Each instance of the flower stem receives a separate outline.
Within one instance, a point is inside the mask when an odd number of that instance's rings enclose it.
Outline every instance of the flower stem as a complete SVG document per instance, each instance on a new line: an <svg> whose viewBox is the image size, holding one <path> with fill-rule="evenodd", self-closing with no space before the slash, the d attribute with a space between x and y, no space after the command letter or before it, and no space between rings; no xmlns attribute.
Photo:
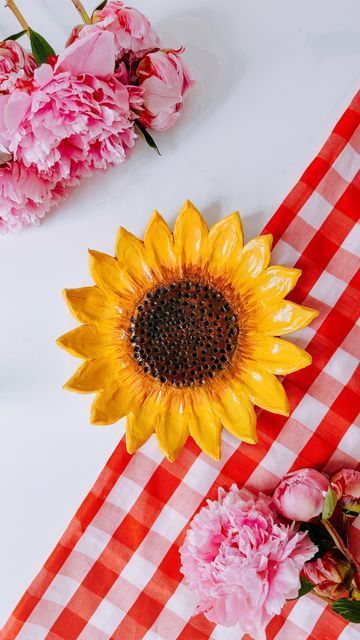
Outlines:
<svg viewBox="0 0 360 640"><path fill-rule="evenodd" d="M345 544L333 525L327 520L322 520L322 524L327 530L334 542L336 546L346 558L356 571L356 572L360 572L360 565L355 558L351 552Z"/></svg>
<svg viewBox="0 0 360 640"><path fill-rule="evenodd" d="M18 21L24 30L28 30L29 26L24 17L18 8L14 0L6 0L6 4L8 8L12 11Z"/></svg>
<svg viewBox="0 0 360 640"><path fill-rule="evenodd" d="M343 514L343 526L345 541L346 546L348 546L349 530L350 518L344 512Z"/></svg>
<svg viewBox="0 0 360 640"><path fill-rule="evenodd" d="M321 599L325 601L329 604L333 604L334 600L335 599L332 599L323 595L321 595L317 592L314 590L312 590L311 593L312 593Z"/></svg>
<svg viewBox="0 0 360 640"><path fill-rule="evenodd" d="M72 2L80 15L82 19L85 24L89 24L91 22L90 18L81 1L82 0L72 0Z"/></svg>

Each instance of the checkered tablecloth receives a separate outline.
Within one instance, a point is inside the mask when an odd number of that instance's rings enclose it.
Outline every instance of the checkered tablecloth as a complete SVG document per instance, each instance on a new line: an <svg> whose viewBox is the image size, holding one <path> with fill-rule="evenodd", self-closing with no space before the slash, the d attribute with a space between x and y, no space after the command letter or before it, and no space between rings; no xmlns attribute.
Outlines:
<svg viewBox="0 0 360 640"><path fill-rule="evenodd" d="M141 640L240 640L239 630L215 626L200 615L193 617L194 601L179 572L179 548L190 519L206 497L215 497L218 486L228 486L234 481L251 489L271 490L286 471L312 466L330 473L342 466L355 467L360 458L359 405L359 371L360 331L357 325L359 298L359 268L360 156L360 92L336 126L325 145L270 221L265 230L274 234L273 262L301 267L304 273L292 299L320 310L320 316L310 327L298 333L295 340L313 355L313 365L286 378L284 383L292 409L289 419L261 411L258 420L259 443L255 446L240 443L224 430L221 462L213 462L190 440L176 462L172 463L163 458L153 437L134 457L127 454L123 438L55 549L7 622L0 637L6 640ZM273 619L267 630L267 640L360 640L359 629L330 611L325 602L309 595L286 605L281 615Z"/></svg>

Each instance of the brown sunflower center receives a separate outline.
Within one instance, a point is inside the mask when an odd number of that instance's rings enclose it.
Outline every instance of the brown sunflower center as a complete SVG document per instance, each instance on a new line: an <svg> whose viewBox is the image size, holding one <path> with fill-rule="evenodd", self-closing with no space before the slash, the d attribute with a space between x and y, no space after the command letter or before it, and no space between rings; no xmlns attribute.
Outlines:
<svg viewBox="0 0 360 640"><path fill-rule="evenodd" d="M191 386L195 384L204 384L208 378L213 378L217 373L225 368L232 358L237 344L239 331L237 316L221 292L208 285L188 280L181 280L148 292L137 308L136 314L131 317L130 337L134 357L143 370L164 383L169 382L178 387Z"/></svg>

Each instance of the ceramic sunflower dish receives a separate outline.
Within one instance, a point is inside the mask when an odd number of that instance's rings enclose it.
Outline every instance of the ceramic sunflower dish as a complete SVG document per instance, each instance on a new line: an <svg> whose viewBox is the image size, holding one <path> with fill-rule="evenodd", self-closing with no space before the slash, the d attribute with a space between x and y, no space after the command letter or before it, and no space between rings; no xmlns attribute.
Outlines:
<svg viewBox="0 0 360 640"><path fill-rule="evenodd" d="M272 240L271 234L257 237L244 245L241 219L236 211L209 228L192 202L186 201L181 210L172 233L158 211L153 212L143 242L124 229L119 229L115 257L90 250L90 269L95 286L64 290L64 296L75 318L83 324L59 338L58 345L85 361L64 386L70 390L85 393L97 393L91 409L91 423L98 425L110 425L126 415L126 446L132 454L155 432L161 452L173 462L190 434L201 449L215 459L220 459L222 427L246 443L257 443L255 405L274 413L289 416L289 403L282 385L276 376L288 374L311 364L311 356L299 347L279 337L305 327L317 316L318 312L285 299L301 275L301 270L282 266L269 266Z"/></svg>

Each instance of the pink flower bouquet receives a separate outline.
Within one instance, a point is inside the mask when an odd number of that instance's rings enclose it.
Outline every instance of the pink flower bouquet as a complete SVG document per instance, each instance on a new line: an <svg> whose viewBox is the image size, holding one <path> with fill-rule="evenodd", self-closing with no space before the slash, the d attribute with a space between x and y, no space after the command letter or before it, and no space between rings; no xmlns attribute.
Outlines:
<svg viewBox="0 0 360 640"><path fill-rule="evenodd" d="M284 476L271 498L261 494L257 497L245 489L239 490L234 484L229 491L219 488L217 500L209 501L192 520L180 552L183 572L187 583L197 596L197 613L203 612L210 621L227 627L238 626L240 639L245 632L256 640L265 640L267 625L274 615L278 614L287 600L300 597L310 592L331 604L334 611L350 621L360 622L360 577L358 537L352 534L353 522L358 512L356 501L359 495L360 472L344 469L329 480L321 473L312 469L303 469ZM334 521L338 522L342 511L343 523L335 526Z"/></svg>
<svg viewBox="0 0 360 640"><path fill-rule="evenodd" d="M151 145L156 146L146 128L165 130L173 125L179 116L185 94L194 82L181 56L182 51L160 50L159 39L145 16L135 9L125 7L122 2L114 1L95 11L91 18L85 16L88 23L74 28L64 51L58 56L40 35L28 28L33 53L28 52L11 38L0 45L0 233L16 230L39 221L51 208L67 195L69 188L76 185L83 176L90 176L93 172L125 161L134 145L140 130Z"/></svg>

